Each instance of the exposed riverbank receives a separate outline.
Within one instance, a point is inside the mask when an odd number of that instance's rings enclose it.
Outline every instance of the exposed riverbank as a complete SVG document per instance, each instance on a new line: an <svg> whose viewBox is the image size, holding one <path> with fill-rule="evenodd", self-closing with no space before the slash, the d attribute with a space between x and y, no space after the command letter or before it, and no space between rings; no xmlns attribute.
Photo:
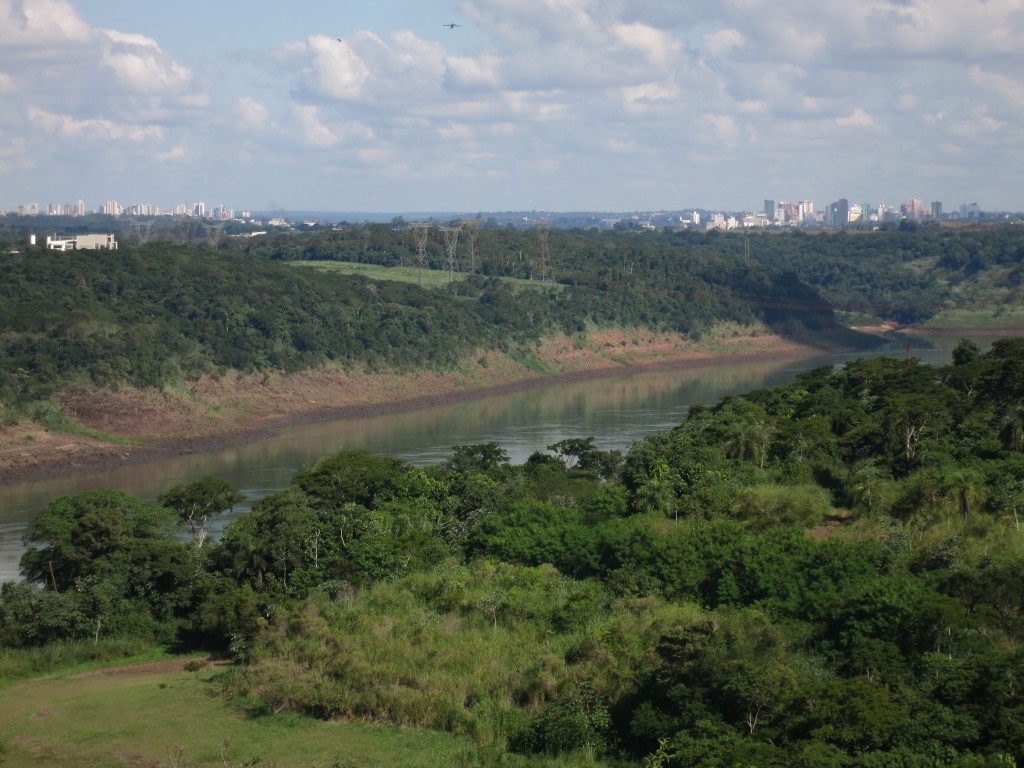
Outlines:
<svg viewBox="0 0 1024 768"><path fill-rule="evenodd" d="M822 347L795 342L771 333L748 335L737 329L724 329L699 345L676 335L637 331L595 331L586 338L552 337L522 354L483 352L451 371L381 372L324 368L287 376L274 374L209 376L171 390L67 391L60 400L65 409L81 426L118 438L121 443L65 432L55 432L30 423L0 427L0 482L112 467L254 441L282 426L408 410L580 378L616 375L628 371L680 368L743 360L797 358L822 354Z"/></svg>

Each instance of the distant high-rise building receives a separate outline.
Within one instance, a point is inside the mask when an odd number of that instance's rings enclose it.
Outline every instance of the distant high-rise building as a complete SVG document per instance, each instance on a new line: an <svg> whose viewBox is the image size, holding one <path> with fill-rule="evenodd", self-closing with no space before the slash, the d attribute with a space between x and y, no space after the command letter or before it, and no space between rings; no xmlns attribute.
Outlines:
<svg viewBox="0 0 1024 768"><path fill-rule="evenodd" d="M770 222L774 222L776 217L776 205L774 200L765 199L763 203L763 212Z"/></svg>
<svg viewBox="0 0 1024 768"><path fill-rule="evenodd" d="M921 200L917 199L913 199L909 204L903 206L903 210L907 218L917 221L923 219L923 205Z"/></svg>
<svg viewBox="0 0 1024 768"><path fill-rule="evenodd" d="M199 218L205 218L205 204L201 202L195 205L193 211L194 215Z"/></svg>
<svg viewBox="0 0 1024 768"><path fill-rule="evenodd" d="M838 228L847 228L849 221L849 203L847 199L841 199L830 204L826 218L826 224L831 227Z"/></svg>
<svg viewBox="0 0 1024 768"><path fill-rule="evenodd" d="M933 220L940 220L942 217L943 207L942 203L938 201L931 202L930 211L930 215Z"/></svg>

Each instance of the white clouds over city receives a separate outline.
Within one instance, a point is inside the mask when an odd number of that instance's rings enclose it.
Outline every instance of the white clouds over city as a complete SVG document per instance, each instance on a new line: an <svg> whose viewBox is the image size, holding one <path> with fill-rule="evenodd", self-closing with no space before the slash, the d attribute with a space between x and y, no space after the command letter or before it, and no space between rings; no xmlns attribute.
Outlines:
<svg viewBox="0 0 1024 768"><path fill-rule="evenodd" d="M736 209L757 207L763 198L902 202L914 197L945 201L948 207L976 200L989 209L1024 209L1017 180L1024 166L1024 72L1017 52L1024 47L1024 3L1019 0L870 0L857 4L728 0L702 8L667 0L463 0L459 2L384 0L362 11L354 27L338 4L299 0L287 6L210 17L210 5L182 0L174 8L144 11L114 0L0 0L0 168L6 187L0 209L28 201L113 198L158 204L203 196L211 203L258 208L272 200L298 210L624 210L700 206Z"/></svg>

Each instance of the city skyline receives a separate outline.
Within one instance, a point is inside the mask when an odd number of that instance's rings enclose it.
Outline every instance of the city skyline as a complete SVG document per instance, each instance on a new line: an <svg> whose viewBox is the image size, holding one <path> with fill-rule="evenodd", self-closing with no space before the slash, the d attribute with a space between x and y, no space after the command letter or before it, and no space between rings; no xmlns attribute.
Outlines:
<svg viewBox="0 0 1024 768"><path fill-rule="evenodd" d="M229 208L356 211L477 210L628 211L692 208L758 211L764 198L902 204L912 199L945 200L948 211L977 202L987 211L1024 210L1018 180L1024 161L1024 79L1017 63L1024 27L1016 0L953 3L946 0L873 1L855 5L740 0L683 9L662 0L551 0L525 5L502 0L435 2L388 0L351 10L318 0L300 0L285 11L252 12L188 0L160 8L123 0L0 0L0 209L113 198L130 206L152 198L158 188L168 207L202 189L208 205ZM53 199L57 188L69 190L69 199Z"/></svg>

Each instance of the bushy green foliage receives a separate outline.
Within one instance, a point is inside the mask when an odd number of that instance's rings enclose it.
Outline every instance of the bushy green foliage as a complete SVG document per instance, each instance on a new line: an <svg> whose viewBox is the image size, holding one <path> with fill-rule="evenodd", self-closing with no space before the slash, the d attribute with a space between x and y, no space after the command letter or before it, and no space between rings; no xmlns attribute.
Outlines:
<svg viewBox="0 0 1024 768"><path fill-rule="evenodd" d="M962 344L951 366L935 370L907 360L857 360L836 371L821 369L782 386L694 409L680 427L636 443L622 462L598 460L590 439L568 438L514 467L496 445L459 446L439 467L418 468L356 450L326 457L228 527L221 541L200 550L168 535L175 512L108 492L89 492L51 504L31 530L34 546L22 564L30 580L0 590L0 642L27 646L90 636L98 625L112 636L176 634L182 644L201 642L228 650L237 662L223 688L258 714L295 712L326 718L362 718L467 735L499 757L513 750L537 759L676 766L1011 765L1022 759L1021 682L1024 678L1024 584L1021 577L1024 456L1005 420L1021 397L1017 374L1024 360L1024 343L1004 341L985 353Z"/></svg>

